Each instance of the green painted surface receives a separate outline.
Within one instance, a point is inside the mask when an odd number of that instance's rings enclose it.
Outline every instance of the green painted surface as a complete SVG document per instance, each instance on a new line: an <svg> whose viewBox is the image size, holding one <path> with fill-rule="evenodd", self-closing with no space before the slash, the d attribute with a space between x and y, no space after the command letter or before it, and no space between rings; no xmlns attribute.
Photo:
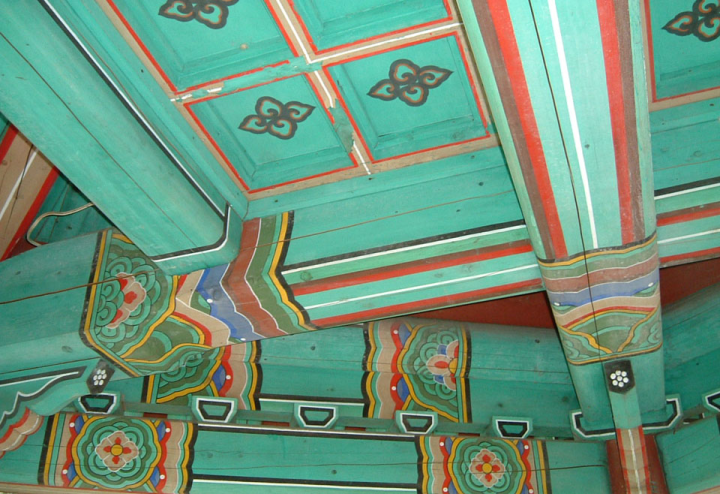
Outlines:
<svg viewBox="0 0 720 494"><path fill-rule="evenodd" d="M161 254L214 243L222 234L222 219L215 214L213 207L223 210L222 206L211 206L163 153L90 66L38 3L28 2L4 6L5 22L2 31L5 38L1 46L7 62L5 76L0 81L3 86L3 97L0 102L4 112L11 115L23 132L124 231L136 239L149 254ZM73 71L77 80L83 80L82 87L64 78L68 71ZM36 114L53 110L53 119L36 119ZM227 258L234 256L234 248L226 248L218 253ZM33 34L24 27L31 17L34 23ZM114 125L109 129L104 123L104 118L114 118ZM83 161L78 159L77 149L85 150ZM137 226L150 221L153 228L141 228ZM88 104L87 94L93 92L93 105ZM45 42L39 42L39 35L46 36ZM155 168L148 168L147 163L155 163ZM83 166L87 162L93 162L93 167ZM29 85L33 86L32 94L27 90ZM166 261L169 270L173 267Z"/></svg>
<svg viewBox="0 0 720 494"><path fill-rule="evenodd" d="M49 365L96 357L96 353L85 346L80 340L77 333L82 321L86 291L85 285L90 279L94 254L97 242L97 235L86 235L73 240L35 249L0 263L0 278L5 281L0 288L0 306L0 330L3 335L0 348L0 373L38 367L39 363ZM32 341L43 346L42 362L38 362L38 354L27 351L28 331L32 332Z"/></svg>
<svg viewBox="0 0 720 494"><path fill-rule="evenodd" d="M414 0L401 5L391 0L364 0L352 2L336 2L332 0L301 0L293 2L295 8L305 21L306 27L317 48L322 50L366 39L374 36L447 17L448 15L442 0Z"/></svg>
<svg viewBox="0 0 720 494"><path fill-rule="evenodd" d="M68 216L49 216L39 222L32 233L31 238L36 241L44 244L75 237L82 234L96 232L112 226L108 219L95 207L91 207ZM37 214L36 218L45 213L54 212L63 213L83 206L91 202L63 176L59 175L56 180Z"/></svg>
<svg viewBox="0 0 720 494"><path fill-rule="evenodd" d="M271 64L289 59L293 56L273 18L269 9L262 1L229 6L225 26L215 29L196 20L185 22L158 15L160 3L139 3L122 0L115 2L134 30L172 81L181 89L204 82L248 71L262 64ZM238 32L244 33L241 38L236 37Z"/></svg>
<svg viewBox="0 0 720 494"><path fill-rule="evenodd" d="M603 443L598 444L551 442L546 443L548 455L552 459L550 473L553 492L562 493L577 492L578 485L582 485L582 492L589 493L611 493L610 480L607 469L607 454Z"/></svg>
<svg viewBox="0 0 720 494"><path fill-rule="evenodd" d="M684 13L686 15L693 12L694 1L652 0L648 2L650 11L649 28L652 34L652 60L657 98L662 99L684 94L691 93L718 86L720 54L717 40L703 40L694 34L679 35L662 28ZM699 31L709 36L717 31L717 25L708 19L705 27L701 26ZM700 19L701 23L705 16L704 15Z"/></svg>
<svg viewBox="0 0 720 494"><path fill-rule="evenodd" d="M329 71L336 80L341 94L352 114L372 156L378 160L481 137L488 135L473 89L468 81L460 49L454 36L443 38L331 67ZM388 79L392 64L398 60L408 60L417 65L420 71L425 67L433 67L452 72L441 84L430 89L425 102L418 105L411 105L397 98L390 101L367 96L379 81Z"/></svg>
<svg viewBox="0 0 720 494"><path fill-rule="evenodd" d="M720 487L720 424L716 417L711 417L683 428L675 432L661 434L656 437L669 490L674 494L691 494L710 489Z"/></svg>

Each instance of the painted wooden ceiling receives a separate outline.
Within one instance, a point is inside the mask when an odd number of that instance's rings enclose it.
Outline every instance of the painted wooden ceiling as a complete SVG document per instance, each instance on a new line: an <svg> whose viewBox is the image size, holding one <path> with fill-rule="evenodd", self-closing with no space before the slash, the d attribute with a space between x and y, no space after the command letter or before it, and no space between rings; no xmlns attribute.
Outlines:
<svg viewBox="0 0 720 494"><path fill-rule="evenodd" d="M415 0L402 3L390 0L361 0L343 3L330 0L184 1L135 2L124 0L107 0L105 10L191 124L199 136L241 189L251 195L328 182L453 155L494 144L486 106L456 7L448 0Z"/></svg>

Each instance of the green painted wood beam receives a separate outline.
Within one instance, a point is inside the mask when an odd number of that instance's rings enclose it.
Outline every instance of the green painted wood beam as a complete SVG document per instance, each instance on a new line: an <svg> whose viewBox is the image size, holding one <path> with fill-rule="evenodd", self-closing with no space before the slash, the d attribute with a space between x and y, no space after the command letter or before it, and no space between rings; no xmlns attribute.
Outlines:
<svg viewBox="0 0 720 494"><path fill-rule="evenodd" d="M601 383L602 370L599 363L626 355L638 361L645 387L640 399L643 413L665 408L661 341L657 249L649 123L645 82L639 2L624 4L588 1L569 3L541 0L526 3L467 0L459 4L520 202L566 352L583 413L591 424L609 423L609 403ZM635 332L636 323L629 320L628 306L642 314L644 331ZM632 357L650 351L656 355Z"/></svg>
<svg viewBox="0 0 720 494"><path fill-rule="evenodd" d="M289 493L330 492L403 492L443 494L443 488L470 493L482 484L470 468L480 469L485 462L496 475L484 481L489 484L503 482L515 491L524 490L547 494L583 483L588 494L611 494L605 449L601 444L555 441L504 441L490 438L441 435L380 434L360 431L326 431L213 424L199 424L161 419L84 416L68 413L49 417L37 433L29 436L23 445L0 458L0 482L65 487L73 481L73 488L94 487L107 490L122 490L131 481L143 490L162 486L163 492L266 492ZM121 478L101 461L90 461L97 447L107 435L115 432L129 452L121 451L128 457L134 455L134 445L138 453ZM157 466L157 476L149 475ZM457 456L447 454L451 447Z"/></svg>
<svg viewBox="0 0 720 494"><path fill-rule="evenodd" d="M16 125L57 166L117 225L169 271L187 270L230 260L236 253L240 224L235 214L215 192L209 193L154 132L142 115L132 109L133 104L119 95L123 92L92 65L92 56L87 59L63 30L64 26L54 11L43 9L43 2L23 1L3 5L0 47L4 62L0 83L0 108Z"/></svg>

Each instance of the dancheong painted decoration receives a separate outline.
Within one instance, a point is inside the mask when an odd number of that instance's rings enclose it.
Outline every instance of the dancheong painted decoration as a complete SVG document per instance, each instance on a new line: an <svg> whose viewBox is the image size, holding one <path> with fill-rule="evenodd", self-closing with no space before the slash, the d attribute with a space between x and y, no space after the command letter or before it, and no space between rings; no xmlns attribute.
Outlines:
<svg viewBox="0 0 720 494"><path fill-rule="evenodd" d="M229 12L228 7L237 3L239 0L167 0L160 8L159 15L172 19L184 22L195 20L213 29L219 29L225 26Z"/></svg>
<svg viewBox="0 0 720 494"><path fill-rule="evenodd" d="M666 31L679 36L684 36L693 35L701 41L708 42L712 41L720 37L720 4L715 0L697 0L693 3L691 11L685 11L678 14L663 27Z"/></svg>
<svg viewBox="0 0 720 494"><path fill-rule="evenodd" d="M693 494L720 491L720 0L0 0L0 493L50 490L174 494Z"/></svg>
<svg viewBox="0 0 720 494"><path fill-rule="evenodd" d="M393 62L389 70L389 79L383 79L370 89L369 95L382 100L389 101L398 98L405 103L411 106L421 106L427 101L431 89L438 87L451 75L451 71L432 65L420 67L408 59L401 59Z"/></svg>

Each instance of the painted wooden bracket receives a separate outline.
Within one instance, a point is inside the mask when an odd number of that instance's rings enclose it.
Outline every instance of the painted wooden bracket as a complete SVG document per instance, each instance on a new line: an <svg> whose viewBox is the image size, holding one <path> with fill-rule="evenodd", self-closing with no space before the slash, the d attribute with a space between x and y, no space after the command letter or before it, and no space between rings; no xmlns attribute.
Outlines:
<svg viewBox="0 0 720 494"><path fill-rule="evenodd" d="M429 434L433 432L437 426L438 422L438 416L436 412L413 412L397 411L395 417L396 423L398 427L403 433L419 435Z"/></svg>
<svg viewBox="0 0 720 494"><path fill-rule="evenodd" d="M115 413L122 403L122 397L119 393L111 392L85 395L77 399L75 404L76 408L80 411L87 414L96 414L107 415Z"/></svg>
<svg viewBox="0 0 720 494"><path fill-rule="evenodd" d="M608 424L608 426L595 429L588 427L581 410L576 410L570 413L571 428L574 435L580 439L591 440L607 440L615 437L615 430L612 424ZM666 419L664 420L643 424L643 430L647 433L653 433L660 432L672 429L678 425L682 418L682 409L679 395L672 395L667 397L666 404Z"/></svg>
<svg viewBox="0 0 720 494"><path fill-rule="evenodd" d="M238 408L238 400L234 398L228 398L206 397L194 396L192 402L192 412L195 417L202 422L219 423L228 423L233 419L237 412Z"/></svg>
<svg viewBox="0 0 720 494"><path fill-rule="evenodd" d="M508 417L492 417L492 431L497 436L506 439L523 439L529 437L533 430L533 424L532 419L528 418Z"/></svg>
<svg viewBox="0 0 720 494"><path fill-rule="evenodd" d="M318 404L295 404L294 409L294 417L296 422L301 426L305 428L310 428L327 429L332 427L338 419L339 415L338 407Z"/></svg>
<svg viewBox="0 0 720 494"><path fill-rule="evenodd" d="M716 389L703 395L703 405L710 411L715 414L720 413L720 389Z"/></svg>

